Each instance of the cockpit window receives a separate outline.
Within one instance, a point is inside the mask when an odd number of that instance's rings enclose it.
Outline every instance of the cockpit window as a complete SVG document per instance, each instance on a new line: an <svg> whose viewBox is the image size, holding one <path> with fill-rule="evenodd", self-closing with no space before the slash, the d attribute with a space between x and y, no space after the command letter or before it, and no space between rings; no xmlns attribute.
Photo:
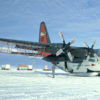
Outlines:
<svg viewBox="0 0 100 100"><path fill-rule="evenodd" d="M95 62L95 59L89 59L89 61L94 62Z"/></svg>

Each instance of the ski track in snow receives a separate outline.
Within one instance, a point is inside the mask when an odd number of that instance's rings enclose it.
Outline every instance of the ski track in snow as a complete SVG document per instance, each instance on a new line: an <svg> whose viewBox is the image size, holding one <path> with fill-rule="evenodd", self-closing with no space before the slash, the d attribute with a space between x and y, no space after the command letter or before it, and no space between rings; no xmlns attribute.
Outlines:
<svg viewBox="0 0 100 100"><path fill-rule="evenodd" d="M56 72L56 77L54 78L52 78L52 76L51 72L45 72L40 69L38 69L34 71L18 71L14 69L13 70L5 71L0 70L0 100L100 100L100 77L81 77L69 76L68 73L66 73L57 69Z"/></svg>

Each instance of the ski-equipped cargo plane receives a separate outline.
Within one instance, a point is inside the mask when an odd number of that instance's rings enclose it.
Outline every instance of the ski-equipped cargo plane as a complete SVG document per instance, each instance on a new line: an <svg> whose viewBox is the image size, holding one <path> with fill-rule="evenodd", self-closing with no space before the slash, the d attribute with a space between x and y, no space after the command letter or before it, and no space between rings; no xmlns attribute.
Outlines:
<svg viewBox="0 0 100 100"><path fill-rule="evenodd" d="M62 40L63 43L51 43L48 32L47 31L46 26L44 22L41 22L40 27L40 31L39 42L35 42L25 41L9 39L1 38L0 39L1 42L10 43L11 43L15 44L15 48L25 49L29 50L38 51L38 54L42 56L43 58L43 60L50 62L53 64L52 69L52 73L54 78L55 76L55 70L56 66L63 70L68 72L72 75L91 76L96 76L100 75L100 49L94 49L94 47L96 40L94 40L92 45L90 48L85 41L84 43L85 47L74 47L70 45L73 43L74 43L75 39L71 39L73 40L65 44L65 41L62 32L60 32L60 36ZM29 56L33 56L33 54L28 52ZM12 52L12 54L17 54L17 52ZM24 55L24 53L21 54Z"/></svg>

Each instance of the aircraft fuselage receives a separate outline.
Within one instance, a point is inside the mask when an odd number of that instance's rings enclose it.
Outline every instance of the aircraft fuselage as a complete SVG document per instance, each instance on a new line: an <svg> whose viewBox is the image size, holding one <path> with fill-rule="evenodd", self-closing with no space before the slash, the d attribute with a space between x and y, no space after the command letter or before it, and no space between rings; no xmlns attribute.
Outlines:
<svg viewBox="0 0 100 100"><path fill-rule="evenodd" d="M100 75L100 61L96 61L96 60L94 57L92 58L88 61L85 60L81 62L79 61L74 62L76 61L73 62L68 61L66 62L60 62L57 64L57 68L58 67L63 70L68 72L72 75L83 76L95 76Z"/></svg>

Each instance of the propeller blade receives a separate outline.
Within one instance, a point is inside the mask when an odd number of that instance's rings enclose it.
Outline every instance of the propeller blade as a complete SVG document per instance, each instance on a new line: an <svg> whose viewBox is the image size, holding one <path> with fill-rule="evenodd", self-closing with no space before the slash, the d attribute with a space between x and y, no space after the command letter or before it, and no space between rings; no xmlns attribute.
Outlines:
<svg viewBox="0 0 100 100"><path fill-rule="evenodd" d="M95 38L91 47L93 49L94 46L96 42L96 40Z"/></svg>
<svg viewBox="0 0 100 100"><path fill-rule="evenodd" d="M94 55L98 61L99 58L95 52Z"/></svg>
<svg viewBox="0 0 100 100"><path fill-rule="evenodd" d="M93 43L90 49L86 42L83 42L83 44L87 47L88 55L86 59L88 62L89 60L91 56L91 55L95 55L94 56L98 61L99 58L97 54L95 53L93 48L96 42L96 39L94 39Z"/></svg>
<svg viewBox="0 0 100 100"><path fill-rule="evenodd" d="M73 61L73 57L71 53L69 51L67 54L70 61L72 62Z"/></svg>
<svg viewBox="0 0 100 100"><path fill-rule="evenodd" d="M68 49L69 49L71 44L76 40L74 39L72 39L69 43L65 44L65 42L62 32L59 32L61 38L63 42L63 48L58 50L56 53L56 56L58 56L63 53L65 53L65 55L67 54L70 61L73 61L73 57L69 51L68 53ZM66 51L67 52L65 52L65 51Z"/></svg>
<svg viewBox="0 0 100 100"><path fill-rule="evenodd" d="M64 44L65 42L62 32L59 32L61 38L63 42Z"/></svg>
<svg viewBox="0 0 100 100"><path fill-rule="evenodd" d="M89 61L90 58L89 54L86 59L86 61Z"/></svg>
<svg viewBox="0 0 100 100"><path fill-rule="evenodd" d="M63 54L63 49L59 49L56 53L56 56L59 56L62 52Z"/></svg>
<svg viewBox="0 0 100 100"><path fill-rule="evenodd" d="M75 42L76 39L74 38L70 41L70 45Z"/></svg>
<svg viewBox="0 0 100 100"><path fill-rule="evenodd" d="M83 45L86 46L88 49L89 47L85 41L84 40Z"/></svg>

